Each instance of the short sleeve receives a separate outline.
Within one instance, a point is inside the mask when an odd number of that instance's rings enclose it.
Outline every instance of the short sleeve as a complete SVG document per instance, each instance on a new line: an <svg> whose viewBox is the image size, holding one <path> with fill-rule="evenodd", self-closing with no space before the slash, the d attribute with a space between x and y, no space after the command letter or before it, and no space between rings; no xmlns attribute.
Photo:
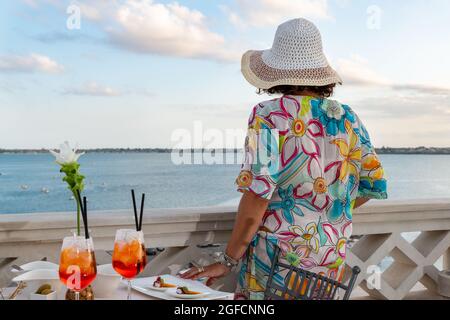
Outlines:
<svg viewBox="0 0 450 320"><path fill-rule="evenodd" d="M372 144L368 133L364 125L360 123L359 134L361 141L361 148L362 154L361 161L360 180L357 197L361 198L378 199L387 199L387 182L385 178L384 168Z"/></svg>
<svg viewBox="0 0 450 320"><path fill-rule="evenodd" d="M272 127L262 116L258 115L257 111L258 107L255 107L249 120L249 124L244 149L243 161L240 173L236 180L237 189L241 192L249 191L264 199L270 200L277 186L279 158L278 139L278 130Z"/></svg>

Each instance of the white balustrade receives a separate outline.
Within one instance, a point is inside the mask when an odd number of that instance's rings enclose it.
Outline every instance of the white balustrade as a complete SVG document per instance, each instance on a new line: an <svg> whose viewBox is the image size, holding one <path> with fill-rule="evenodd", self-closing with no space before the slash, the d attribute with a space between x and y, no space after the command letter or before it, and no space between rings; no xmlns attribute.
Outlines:
<svg viewBox="0 0 450 320"><path fill-rule="evenodd" d="M450 199L445 200L409 201L387 201L373 202L354 213L354 235L361 237L348 252L347 263L349 267L357 265L363 270L358 280L358 287L355 291L355 297L382 299L393 299L437 297L436 285L438 270L436 263L441 257L444 268L450 269ZM171 265L181 265L199 255L200 251L195 245L209 243L225 243L229 237L234 223L236 207L212 207L208 208L165 209L147 209L143 224L147 246L169 248L150 263L150 272L157 272L161 270L172 270ZM75 213L35 213L33 214L0 214L0 258L4 261L0 265L0 285L6 285L11 276L9 269L10 264L16 264L46 257L57 262L62 238L74 227ZM133 227L133 215L131 210L90 212L90 227L94 240L96 251L111 250L116 229ZM393 261L388 268L381 273L379 280L371 271L387 257L391 257ZM419 236L412 242L407 241L403 235L408 232L420 232ZM374 288L370 284L376 284L378 279L380 287ZM416 290L418 286L423 289L418 296Z"/></svg>

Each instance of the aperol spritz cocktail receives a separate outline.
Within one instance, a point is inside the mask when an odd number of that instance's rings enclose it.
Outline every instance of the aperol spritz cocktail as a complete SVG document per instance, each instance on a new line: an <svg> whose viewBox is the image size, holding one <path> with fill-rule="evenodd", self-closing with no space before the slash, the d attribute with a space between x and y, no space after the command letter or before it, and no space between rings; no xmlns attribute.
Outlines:
<svg viewBox="0 0 450 320"><path fill-rule="evenodd" d="M59 275L60 279L68 289L75 291L75 299L79 300L79 293L93 282L97 273L96 263L92 238L87 239L84 237L74 235L69 237L64 238L60 258Z"/></svg>
<svg viewBox="0 0 450 320"><path fill-rule="evenodd" d="M128 299L131 299L131 280L144 270L147 261L146 252L144 241L144 237L142 231L138 231L130 229L121 229L116 232L116 235L112 260L113 267L117 273L119 273L122 277L128 281Z"/></svg>

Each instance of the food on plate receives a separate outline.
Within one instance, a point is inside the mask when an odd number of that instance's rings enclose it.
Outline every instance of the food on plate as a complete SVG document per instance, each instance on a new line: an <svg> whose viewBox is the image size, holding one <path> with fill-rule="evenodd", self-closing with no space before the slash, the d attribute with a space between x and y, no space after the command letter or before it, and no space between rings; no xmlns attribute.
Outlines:
<svg viewBox="0 0 450 320"><path fill-rule="evenodd" d="M47 295L52 293L53 291L50 284L44 284L40 286L35 293L38 294L43 295Z"/></svg>
<svg viewBox="0 0 450 320"><path fill-rule="evenodd" d="M178 287L176 291L177 294L183 294L192 295L196 295L201 294L201 292L193 291L190 290L185 286L181 287Z"/></svg>
<svg viewBox="0 0 450 320"><path fill-rule="evenodd" d="M167 283L160 277L159 277L154 281L153 286L153 287L158 288L174 288L177 286L172 284Z"/></svg>

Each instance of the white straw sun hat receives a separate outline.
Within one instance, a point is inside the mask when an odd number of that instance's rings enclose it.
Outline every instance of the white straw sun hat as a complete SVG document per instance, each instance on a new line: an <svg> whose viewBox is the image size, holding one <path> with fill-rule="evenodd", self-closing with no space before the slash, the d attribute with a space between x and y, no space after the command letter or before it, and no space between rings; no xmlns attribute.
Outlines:
<svg viewBox="0 0 450 320"><path fill-rule="evenodd" d="M242 72L247 81L254 86L261 89L269 89L276 86L283 85L314 86L323 86L337 83L342 84L342 80L335 70L330 66L323 50L321 35L317 27L311 22L302 18L286 21L278 27L273 44L271 49L260 51L249 51L244 54L242 58Z"/></svg>

